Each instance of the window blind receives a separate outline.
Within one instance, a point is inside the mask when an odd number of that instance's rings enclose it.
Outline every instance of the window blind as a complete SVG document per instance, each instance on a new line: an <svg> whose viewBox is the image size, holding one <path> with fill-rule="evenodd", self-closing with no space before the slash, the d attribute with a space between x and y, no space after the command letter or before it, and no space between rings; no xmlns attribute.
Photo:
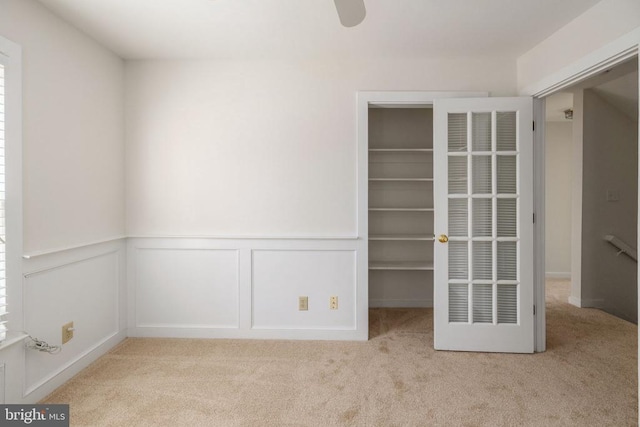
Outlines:
<svg viewBox="0 0 640 427"><path fill-rule="evenodd" d="M5 243L6 239L5 216L5 126L5 67L0 63L0 342L4 341L6 337L7 325L7 317L8 311L6 287L6 247Z"/></svg>

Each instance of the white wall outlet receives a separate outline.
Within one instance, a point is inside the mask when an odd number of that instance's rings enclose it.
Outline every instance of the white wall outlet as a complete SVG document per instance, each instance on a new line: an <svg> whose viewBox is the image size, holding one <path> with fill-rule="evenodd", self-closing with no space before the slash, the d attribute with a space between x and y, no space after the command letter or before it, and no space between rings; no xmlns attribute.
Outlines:
<svg viewBox="0 0 640 427"><path fill-rule="evenodd" d="M72 339L74 335L74 326L73 322L70 322L62 326L62 344L66 343Z"/></svg>
<svg viewBox="0 0 640 427"><path fill-rule="evenodd" d="M299 296L299 305L298 307L299 311L308 311L308 297L306 296Z"/></svg>
<svg viewBox="0 0 640 427"><path fill-rule="evenodd" d="M337 310L338 308L338 296L331 296L330 299L330 309L333 310Z"/></svg>

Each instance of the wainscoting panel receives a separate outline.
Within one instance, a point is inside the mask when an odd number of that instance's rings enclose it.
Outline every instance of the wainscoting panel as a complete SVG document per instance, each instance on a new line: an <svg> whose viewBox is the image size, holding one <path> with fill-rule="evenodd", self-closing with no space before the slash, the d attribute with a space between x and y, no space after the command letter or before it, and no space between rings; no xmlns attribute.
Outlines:
<svg viewBox="0 0 640 427"><path fill-rule="evenodd" d="M367 275L366 264L360 258L367 255L365 241L355 238L242 238L192 237L132 237L127 242L127 268L129 336L137 337L214 338L359 340L368 339ZM298 310L298 296L308 296L309 308L305 311ZM338 296L338 310L329 310L329 296Z"/></svg>
<svg viewBox="0 0 640 427"><path fill-rule="evenodd" d="M25 397L38 389L36 399L41 397L67 379L66 374L76 372L123 338L124 311L120 309L123 284L121 266L124 262L124 242L116 242L79 248L69 251L42 256L25 262L24 287L24 328L28 333L53 345L61 345L62 325L74 321L74 338L62 346L62 351L54 355L34 350L25 350Z"/></svg>
<svg viewBox="0 0 640 427"><path fill-rule="evenodd" d="M279 250L259 250L253 252L253 276L252 280L253 300L253 328L270 329L339 329L354 330L356 326L355 321L356 269L356 251L314 250L307 251ZM300 295L308 298L308 310L299 310L298 303ZM330 309L330 296L338 296L338 306L335 310Z"/></svg>
<svg viewBox="0 0 640 427"><path fill-rule="evenodd" d="M141 248L136 250L136 287L135 291L136 311L136 327L172 327L211 328L237 328L239 324L239 255L237 250L169 249L159 249Z"/></svg>

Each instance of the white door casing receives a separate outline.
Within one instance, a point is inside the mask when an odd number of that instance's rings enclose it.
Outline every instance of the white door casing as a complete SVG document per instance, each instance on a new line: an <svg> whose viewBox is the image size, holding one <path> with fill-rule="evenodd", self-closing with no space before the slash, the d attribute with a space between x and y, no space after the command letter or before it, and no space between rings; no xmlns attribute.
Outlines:
<svg viewBox="0 0 640 427"><path fill-rule="evenodd" d="M531 98L474 98L470 99L437 99L434 103L434 196L436 241L434 251L434 345L437 350L531 353L534 349L533 213L533 122Z"/></svg>

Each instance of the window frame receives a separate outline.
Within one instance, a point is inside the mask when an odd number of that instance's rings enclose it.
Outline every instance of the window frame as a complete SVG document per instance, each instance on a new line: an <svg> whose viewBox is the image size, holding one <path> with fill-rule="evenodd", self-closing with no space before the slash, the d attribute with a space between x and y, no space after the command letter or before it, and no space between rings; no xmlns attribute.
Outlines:
<svg viewBox="0 0 640 427"><path fill-rule="evenodd" d="M6 204L5 208L6 264L6 285L8 312L8 328L7 339L0 346L8 345L17 338L23 335L23 294L22 290L23 278L22 258L23 250L23 231L22 152L22 50L19 45L5 38L0 35L0 60L5 69L5 194Z"/></svg>

